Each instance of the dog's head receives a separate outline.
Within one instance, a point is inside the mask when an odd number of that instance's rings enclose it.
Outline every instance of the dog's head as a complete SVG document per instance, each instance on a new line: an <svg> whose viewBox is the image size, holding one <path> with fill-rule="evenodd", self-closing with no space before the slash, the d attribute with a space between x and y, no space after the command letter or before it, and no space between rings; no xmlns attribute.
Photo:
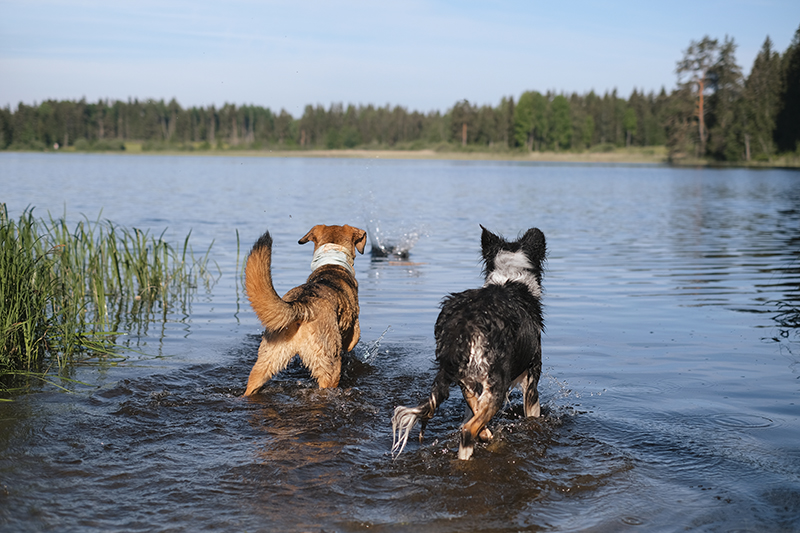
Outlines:
<svg viewBox="0 0 800 533"><path fill-rule="evenodd" d="M546 256L546 246L544 234L537 228L528 229L521 237L514 241L509 241L500 236L494 234L481 225L482 231L481 244L484 263L484 274L488 276L499 268L507 270L523 270L535 275L537 282L541 284L543 266Z"/></svg>
<svg viewBox="0 0 800 533"><path fill-rule="evenodd" d="M310 241L315 244L315 251L321 246L327 244L335 244L343 247L348 250L351 256L355 258L355 250L362 254L365 248L367 235L365 231L348 225L339 226L335 225L316 225L302 238L298 242L304 244Z"/></svg>

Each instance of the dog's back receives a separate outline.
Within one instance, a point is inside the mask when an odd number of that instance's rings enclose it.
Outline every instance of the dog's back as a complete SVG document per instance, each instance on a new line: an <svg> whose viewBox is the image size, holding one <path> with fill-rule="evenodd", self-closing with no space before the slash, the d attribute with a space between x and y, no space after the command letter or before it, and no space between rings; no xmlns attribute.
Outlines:
<svg viewBox="0 0 800 533"><path fill-rule="evenodd" d="M398 433L393 450L399 453L404 447L411 429L419 419L423 429L437 407L448 397L450 384L459 383L468 405L468 421L462 426L459 459L470 458L475 439L488 440L492 438L486 424L502 406L509 388L519 383L524 391L524 409L527 416L538 416L540 412L537 386L541 372L541 334L543 323L540 300L542 270L546 252L544 235L536 228L529 230L518 241L508 242L483 228L482 249L486 282L482 288L469 290L446 297L435 326L436 358L439 368L429 399L415 408L398 407L393 417L393 431Z"/></svg>
<svg viewBox="0 0 800 533"><path fill-rule="evenodd" d="M483 388L508 390L512 383L537 360L541 361L540 340L542 325L540 300L518 283L508 283L501 285L493 284L451 295L445 299L435 326L436 350L436 361L451 382L462 384L469 389L479 392Z"/></svg>

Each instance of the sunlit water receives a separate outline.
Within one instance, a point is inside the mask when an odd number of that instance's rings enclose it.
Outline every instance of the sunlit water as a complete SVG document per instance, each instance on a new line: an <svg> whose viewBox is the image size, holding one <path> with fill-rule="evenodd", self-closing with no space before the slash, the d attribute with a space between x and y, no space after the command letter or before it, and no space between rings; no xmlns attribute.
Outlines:
<svg viewBox="0 0 800 533"><path fill-rule="evenodd" d="M179 244L190 229L196 252L211 243L220 278L208 291L201 287L189 308L129 339L123 363L80 367L71 376L87 385L68 385L69 394L50 386L0 405L0 528L4 531L408 531L625 530L800 531L800 338L773 320L779 303L800 306L800 176L797 172L465 162L200 157L0 154L0 197L14 217L31 205L39 216L104 217L124 226L150 229ZM491 424L495 441L477 447L472 461L457 461L457 429L463 418L463 401L456 388L431 422L421 445L414 439L393 462L389 419L395 405L414 403L427 394L433 375L433 327L443 295L480 285L479 224L510 237L534 225L545 232L550 253L544 282L547 331L543 339L542 418L523 419L519 392ZM248 247L267 227L274 236L274 281L280 294L306 279L313 250L296 242L316 223L351 224L371 230L371 246L401 253L355 259L360 289L362 336L338 389L319 391L303 369L294 364L251 400L240 398L259 343L260 328L236 278Z"/></svg>

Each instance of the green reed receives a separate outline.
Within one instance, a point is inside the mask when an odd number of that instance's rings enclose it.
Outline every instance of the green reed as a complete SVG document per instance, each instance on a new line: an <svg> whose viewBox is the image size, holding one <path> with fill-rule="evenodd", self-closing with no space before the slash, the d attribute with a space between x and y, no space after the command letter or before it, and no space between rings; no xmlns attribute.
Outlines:
<svg viewBox="0 0 800 533"><path fill-rule="evenodd" d="M16 220L9 220L5 204L0 205L0 377L17 375L21 372L44 373L51 367L62 369L76 361L112 354L122 330L145 327L156 319L156 310L161 312L160 320L165 320L168 311L178 307L185 312L200 283L210 286L214 280L209 268L211 244L203 256L196 258L189 244L190 232L180 246L175 247L164 241L164 232L157 236L136 228L127 229L108 221L83 219L70 228L65 218L36 219L29 208Z"/></svg>

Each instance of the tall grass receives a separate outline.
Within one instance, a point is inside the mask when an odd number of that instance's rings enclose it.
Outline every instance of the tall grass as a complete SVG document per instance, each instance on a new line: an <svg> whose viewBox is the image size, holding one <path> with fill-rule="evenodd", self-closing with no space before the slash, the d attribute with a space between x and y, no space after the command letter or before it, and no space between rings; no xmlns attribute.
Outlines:
<svg viewBox="0 0 800 533"><path fill-rule="evenodd" d="M8 377L23 374L45 374L52 368L63 369L76 361L113 353L120 331L144 327L156 319L155 312L159 310L164 321L168 311L178 306L185 312L200 282L209 285L214 282L209 267L211 244L203 256L195 257L189 244L190 232L180 246L174 247L165 241L163 232L157 236L136 228L126 229L108 221L83 219L70 228L65 218L36 219L29 208L16 220L9 220L6 205L0 203L0 380L0 390L9 386Z"/></svg>

